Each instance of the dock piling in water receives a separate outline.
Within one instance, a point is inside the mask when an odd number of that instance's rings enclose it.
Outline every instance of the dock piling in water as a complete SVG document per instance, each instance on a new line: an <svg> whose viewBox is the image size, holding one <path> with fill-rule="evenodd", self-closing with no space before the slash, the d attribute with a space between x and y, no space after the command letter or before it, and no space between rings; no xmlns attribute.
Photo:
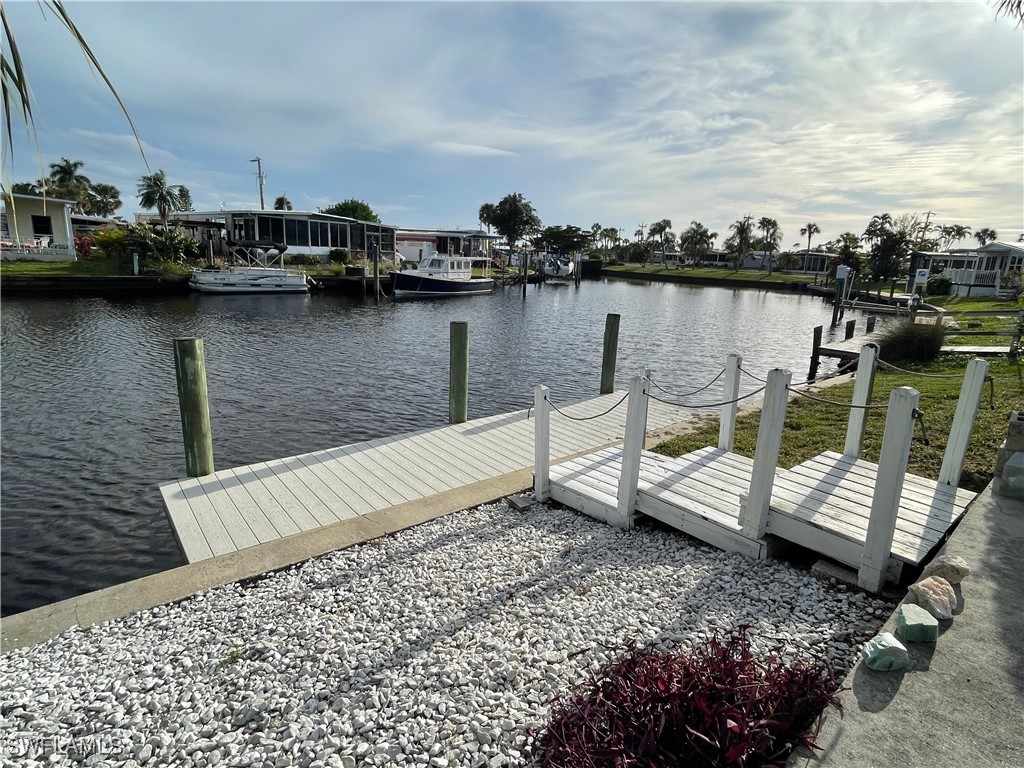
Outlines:
<svg viewBox="0 0 1024 768"><path fill-rule="evenodd" d="M606 318L601 376L600 394L611 394L614 390L614 383L620 318L620 314L608 314Z"/></svg>
<svg viewBox="0 0 1024 768"><path fill-rule="evenodd" d="M202 338L178 338L173 340L176 378L186 462L186 472L189 477L197 477L214 473L214 464L205 363L204 344Z"/></svg>
<svg viewBox="0 0 1024 768"><path fill-rule="evenodd" d="M468 322L454 321L450 325L450 371L449 394L449 424L466 423L468 410Z"/></svg>

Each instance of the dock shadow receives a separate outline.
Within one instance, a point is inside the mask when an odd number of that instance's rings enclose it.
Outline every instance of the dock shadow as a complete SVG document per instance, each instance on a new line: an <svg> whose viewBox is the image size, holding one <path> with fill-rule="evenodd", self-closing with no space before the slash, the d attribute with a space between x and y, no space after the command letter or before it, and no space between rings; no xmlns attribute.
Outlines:
<svg viewBox="0 0 1024 768"><path fill-rule="evenodd" d="M906 643L909 658L907 667L898 670L888 671L876 671L871 669L861 660L856 666L852 680L852 692L860 711L874 713L883 712L895 698L908 674L928 672L936 647L934 643Z"/></svg>

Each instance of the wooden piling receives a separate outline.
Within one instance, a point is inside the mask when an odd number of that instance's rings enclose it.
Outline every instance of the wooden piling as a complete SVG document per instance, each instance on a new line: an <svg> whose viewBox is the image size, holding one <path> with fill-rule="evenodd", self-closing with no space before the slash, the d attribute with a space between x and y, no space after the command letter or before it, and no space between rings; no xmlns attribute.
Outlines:
<svg viewBox="0 0 1024 768"><path fill-rule="evenodd" d="M849 321L847 321L845 328L845 341L853 338L855 330L856 319L852 319Z"/></svg>
<svg viewBox="0 0 1024 768"><path fill-rule="evenodd" d="M836 278L833 308L831 323L831 327L835 327L838 324L842 299L844 293L845 279Z"/></svg>
<svg viewBox="0 0 1024 768"><path fill-rule="evenodd" d="M820 349L823 330L823 326L819 325L813 329L812 352L810 366L807 379L811 381L815 380L820 360Z"/></svg>
<svg viewBox="0 0 1024 768"><path fill-rule="evenodd" d="M736 418L738 409L738 403L742 357L737 354L730 354L727 358L723 382L723 395L722 399L726 404L722 406L718 446L721 449L732 452L734 445Z"/></svg>
<svg viewBox="0 0 1024 768"><path fill-rule="evenodd" d="M449 423L454 424L467 422L468 402L468 323L460 321L452 321L450 325L450 370L449 393Z"/></svg>
<svg viewBox="0 0 1024 768"><path fill-rule="evenodd" d="M791 379L791 371L784 369L772 369L768 373L759 427L756 440L754 459L746 502L741 505L740 522L745 537L756 540L764 537L780 449L788 398L788 389Z"/></svg>
<svg viewBox="0 0 1024 768"><path fill-rule="evenodd" d="M866 322L866 333L870 334L870 333L874 332L877 316L873 315L869 315Z"/></svg>
<svg viewBox="0 0 1024 768"><path fill-rule="evenodd" d="M620 314L608 314L606 318L601 375L600 394L611 394L614 390L614 386L620 318Z"/></svg>
<svg viewBox="0 0 1024 768"><path fill-rule="evenodd" d="M173 342L176 380L185 454L186 472L189 477L197 477L214 473L214 458L213 454L203 340L199 338L175 338Z"/></svg>
<svg viewBox="0 0 1024 768"><path fill-rule="evenodd" d="M976 419L990 363L977 357L968 364L958 399L954 417L938 478L939 483L954 487L958 486L971 436Z"/></svg>

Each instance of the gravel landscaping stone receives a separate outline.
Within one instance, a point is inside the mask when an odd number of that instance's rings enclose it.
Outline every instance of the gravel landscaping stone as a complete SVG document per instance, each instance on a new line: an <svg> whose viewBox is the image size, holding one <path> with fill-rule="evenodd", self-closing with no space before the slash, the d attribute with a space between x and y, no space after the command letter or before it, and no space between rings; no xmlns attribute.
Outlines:
<svg viewBox="0 0 1024 768"><path fill-rule="evenodd" d="M649 525L627 533L548 503L517 510L502 502L450 516L246 583L234 584L88 629L73 628L47 642L6 654L0 667L0 752L9 764L257 766L307 768L389 766L432 768L527 765L532 733L547 721L549 700L619 654L628 641L649 642L662 649L691 647L715 632L749 624L755 650L782 642L790 659L806 652L824 655L842 675L894 606L876 598L832 585L779 561L757 562Z"/></svg>

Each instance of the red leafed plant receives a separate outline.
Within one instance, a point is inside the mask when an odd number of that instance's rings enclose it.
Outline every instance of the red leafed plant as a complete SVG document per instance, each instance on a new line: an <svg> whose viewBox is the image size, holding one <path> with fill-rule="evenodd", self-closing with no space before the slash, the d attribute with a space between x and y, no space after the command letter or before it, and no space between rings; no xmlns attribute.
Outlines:
<svg viewBox="0 0 1024 768"><path fill-rule="evenodd" d="M575 691L552 702L552 722L538 735L535 751L543 768L661 768L671 766L752 768L782 763L798 742L814 749L813 737L805 733L828 704L839 706L837 681L826 659L810 656L786 663L781 645L756 656L751 650L746 627L738 627L687 652L667 653L633 646L624 659L608 664Z"/></svg>

